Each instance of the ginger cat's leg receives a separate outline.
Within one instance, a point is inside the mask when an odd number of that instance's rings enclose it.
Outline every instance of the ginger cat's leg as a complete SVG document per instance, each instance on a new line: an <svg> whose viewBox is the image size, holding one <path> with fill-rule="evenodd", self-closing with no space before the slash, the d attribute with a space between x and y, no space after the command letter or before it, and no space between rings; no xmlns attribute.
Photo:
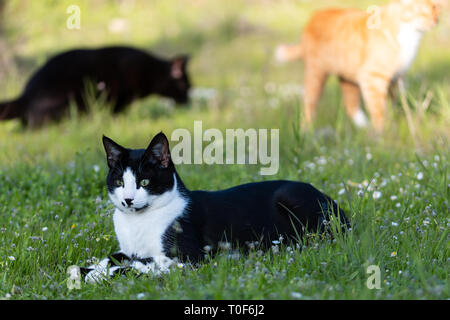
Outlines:
<svg viewBox="0 0 450 320"><path fill-rule="evenodd" d="M314 66L310 64L306 64L305 68L304 79L305 88L304 105L305 103L304 116L305 124L308 125L312 123L316 110L317 105L319 101L327 75L325 72Z"/></svg>
<svg viewBox="0 0 450 320"><path fill-rule="evenodd" d="M343 102L347 112L348 116L352 119L356 126L360 127L364 127L368 125L368 120L366 116L362 110L360 106L360 97L361 95L359 87L357 84L350 82L340 77L340 84L342 92L343 98Z"/></svg>
<svg viewBox="0 0 450 320"><path fill-rule="evenodd" d="M392 81L391 80L388 91L388 95L392 102L395 103L397 100L399 96L398 80L402 78L396 78L396 79Z"/></svg>
<svg viewBox="0 0 450 320"><path fill-rule="evenodd" d="M367 109L370 114L372 124L377 133L383 132L386 113L387 100L387 96L390 80L390 78L377 73L370 73L372 74L362 77L361 76L360 86L361 90Z"/></svg>

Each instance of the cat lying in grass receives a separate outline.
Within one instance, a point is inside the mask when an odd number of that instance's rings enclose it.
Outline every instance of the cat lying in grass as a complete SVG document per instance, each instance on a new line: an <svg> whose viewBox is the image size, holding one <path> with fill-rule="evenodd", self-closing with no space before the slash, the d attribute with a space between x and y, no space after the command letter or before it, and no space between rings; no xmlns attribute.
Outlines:
<svg viewBox="0 0 450 320"><path fill-rule="evenodd" d="M146 97L150 94L157 94L174 99L178 103L187 103L190 83L186 68L188 57L182 56L169 60L156 57L138 49L127 47L106 47L98 49L80 49L64 52L52 58L30 78L21 96L12 101L0 103L0 120L19 118L25 126L38 127L50 121L56 121L68 114L70 102L75 102L78 111L82 113L87 111L89 107L86 100L86 87L90 80L95 86L96 96L104 93L107 101L113 104L112 112L117 113L123 111L134 99Z"/></svg>
<svg viewBox="0 0 450 320"><path fill-rule="evenodd" d="M360 107L360 99L361 93L375 130L381 133L385 124L386 101L390 86L407 71L416 55L423 33L435 26L438 20L443 0L392 0L388 5L377 7L372 5L370 12L354 9L327 9L316 12L310 19L304 29L301 42L296 45L281 45L276 50L276 56L278 61L288 61L302 58L305 64L304 71L305 94L304 99L304 120L307 125L311 123L327 77L331 75L338 75L346 110L357 126L363 127L369 122Z"/></svg>
<svg viewBox="0 0 450 320"><path fill-rule="evenodd" d="M109 171L106 179L109 198L116 207L113 218L115 231L120 247L119 252L87 268L81 268L86 280L94 282L108 276L134 269L142 273L155 273L166 272L174 261L199 262L207 252L216 252L221 243L225 242L242 247L247 243L257 241L264 248L270 247L273 240L278 240L281 236L289 242L296 241L306 232L324 232L332 217L345 230L349 223L344 213L332 199L307 183L288 181L270 181L240 185L229 189L218 191L191 191L187 189L177 172L171 159L168 140L163 133L159 133L152 140L147 149L128 149L119 145L107 137L103 137Z"/></svg>

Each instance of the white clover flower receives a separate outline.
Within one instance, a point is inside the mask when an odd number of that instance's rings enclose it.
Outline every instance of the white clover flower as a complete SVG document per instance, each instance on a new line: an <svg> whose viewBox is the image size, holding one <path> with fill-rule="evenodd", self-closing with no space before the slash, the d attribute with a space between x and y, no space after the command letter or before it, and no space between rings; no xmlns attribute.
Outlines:
<svg viewBox="0 0 450 320"><path fill-rule="evenodd" d="M382 195L383 194L379 191L374 191L373 194L373 199L375 200L379 199Z"/></svg>
<svg viewBox="0 0 450 320"><path fill-rule="evenodd" d="M137 294L137 299L143 299L145 297L145 293L141 293Z"/></svg>
<svg viewBox="0 0 450 320"><path fill-rule="evenodd" d="M279 252L279 247L277 245L273 245L271 248L273 253L276 254L280 253Z"/></svg>

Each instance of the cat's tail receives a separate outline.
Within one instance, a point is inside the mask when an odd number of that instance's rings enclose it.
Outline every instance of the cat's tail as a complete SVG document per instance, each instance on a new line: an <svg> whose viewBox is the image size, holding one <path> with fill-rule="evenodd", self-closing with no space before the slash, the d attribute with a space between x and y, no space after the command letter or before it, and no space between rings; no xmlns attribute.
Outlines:
<svg viewBox="0 0 450 320"><path fill-rule="evenodd" d="M13 100L0 103L0 120L7 120L16 118L20 117L23 113L23 110L24 106L20 97L19 99Z"/></svg>
<svg viewBox="0 0 450 320"><path fill-rule="evenodd" d="M301 43L294 45L285 45L287 44L280 45L276 48L275 53L275 57L278 62L284 62L301 59L303 56L303 47Z"/></svg>

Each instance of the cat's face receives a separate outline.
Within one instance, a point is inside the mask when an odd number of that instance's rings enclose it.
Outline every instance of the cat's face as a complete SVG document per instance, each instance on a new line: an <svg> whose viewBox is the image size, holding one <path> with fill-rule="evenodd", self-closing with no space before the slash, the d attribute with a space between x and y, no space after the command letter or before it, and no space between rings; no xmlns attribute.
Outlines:
<svg viewBox="0 0 450 320"><path fill-rule="evenodd" d="M182 56L174 59L169 63L169 72L170 74L167 81L162 89L161 94L173 98L177 104L186 104L189 100L189 91L191 87L190 80L187 71L188 56Z"/></svg>
<svg viewBox="0 0 450 320"><path fill-rule="evenodd" d="M402 6L401 11L401 16L402 22L414 25L417 30L422 31L428 31L438 23L440 13L442 5L444 0L399 0Z"/></svg>
<svg viewBox="0 0 450 320"><path fill-rule="evenodd" d="M174 174L175 170L170 157L168 142L164 134L160 133L154 137L147 149L138 149L136 150L124 148L105 136L103 138L103 142L107 156L107 161L109 168L109 172L106 179L108 192L109 197L115 206L124 213L138 213L159 203L165 193L173 189L174 185Z"/></svg>

